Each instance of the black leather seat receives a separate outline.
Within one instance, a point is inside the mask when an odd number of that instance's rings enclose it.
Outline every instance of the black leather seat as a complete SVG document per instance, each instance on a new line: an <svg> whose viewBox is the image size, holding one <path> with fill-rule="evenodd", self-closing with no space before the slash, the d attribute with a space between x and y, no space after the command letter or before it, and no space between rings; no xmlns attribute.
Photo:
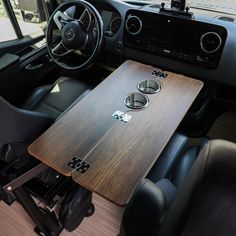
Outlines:
<svg viewBox="0 0 236 236"><path fill-rule="evenodd" d="M0 96L0 128L1 132L0 139L0 199L10 205L16 198L36 224L38 232L40 229L45 234L49 235L53 231L52 235L58 235L63 226L66 230L71 231L75 229L82 221L84 217L92 214L94 208L92 204L92 193L73 183L70 178L64 177L54 170L49 168L45 170L40 174L30 178L25 173L40 163L39 161L29 156L27 149L28 145L47 129L49 126L65 112L89 93L91 89L88 85L74 79L65 77L61 77L52 85L41 86L35 90L25 104L20 109L13 106ZM58 218L54 212L43 212L41 215L41 211L37 206L31 196L32 194L46 205L51 206L56 206L59 196L62 201L60 205L57 209ZM20 176L24 184L16 189L13 194L3 191L3 186Z"/></svg>
<svg viewBox="0 0 236 236"><path fill-rule="evenodd" d="M208 143L199 155L188 176L171 207L163 226L160 231L161 236L179 235L186 236L198 236L196 235L207 236L211 235L218 236L230 236L236 235L236 226L235 222L236 202L236 144L221 140L215 140Z"/></svg>
<svg viewBox="0 0 236 236"><path fill-rule="evenodd" d="M66 77L60 77L54 84L42 86L35 89L30 97L27 101L22 108L28 110L39 112L47 115L55 119L57 118L76 101L77 102L87 95L91 91L91 87L86 84L75 79L70 78Z"/></svg>
<svg viewBox="0 0 236 236"><path fill-rule="evenodd" d="M156 235L157 230L162 223L167 210L175 198L177 191L181 186L192 165L196 158L199 151L199 146L189 146L189 139L184 135L177 133L175 133L146 177L140 184L129 203L124 213L121 231L121 236L143 236Z"/></svg>
<svg viewBox="0 0 236 236"><path fill-rule="evenodd" d="M180 187L183 182L197 156L200 146L193 146L189 147L189 139L184 135L179 133L175 133L170 140L162 153L150 171L146 178L150 180L155 183L163 179L170 179L173 184L174 184L176 189Z"/></svg>
<svg viewBox="0 0 236 236"><path fill-rule="evenodd" d="M123 219L122 235L129 236L133 235L137 236L141 235L150 236L200 236L208 236L212 235L217 236L230 236L236 235L235 213L236 209L236 190L235 186L236 180L236 144L221 140L209 141L204 147L198 156L185 180L177 193L174 185L168 180L162 180L155 184L148 180L144 180L139 187L130 202L125 212ZM139 204L144 205L141 208Z"/></svg>
<svg viewBox="0 0 236 236"><path fill-rule="evenodd" d="M26 150L27 145L30 143L49 127L54 121L68 109L85 96L92 90L88 85L77 80L65 77L60 77L54 84L38 87L35 90L27 101L22 107L22 109L16 108L0 97L0 128L1 132L0 139L0 159L6 163L10 163L15 160L23 157L27 155Z"/></svg>

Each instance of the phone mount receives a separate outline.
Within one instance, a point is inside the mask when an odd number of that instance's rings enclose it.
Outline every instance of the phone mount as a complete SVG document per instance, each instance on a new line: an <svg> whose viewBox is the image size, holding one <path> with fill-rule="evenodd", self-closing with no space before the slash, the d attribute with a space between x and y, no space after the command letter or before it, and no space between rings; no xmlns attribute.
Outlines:
<svg viewBox="0 0 236 236"><path fill-rule="evenodd" d="M188 7L186 7L186 0L172 0L171 3L171 8L167 8L165 7L165 3L161 3L161 5L160 12L163 13L181 17L188 18L192 19L193 17L193 13L188 11L191 9Z"/></svg>
<svg viewBox="0 0 236 236"><path fill-rule="evenodd" d="M171 3L171 8L178 11L184 11L186 7L186 0L172 0Z"/></svg>

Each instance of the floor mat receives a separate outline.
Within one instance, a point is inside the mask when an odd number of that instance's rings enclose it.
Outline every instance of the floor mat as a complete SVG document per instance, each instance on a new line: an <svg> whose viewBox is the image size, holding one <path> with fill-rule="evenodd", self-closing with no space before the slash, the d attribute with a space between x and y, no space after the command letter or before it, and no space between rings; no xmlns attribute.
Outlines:
<svg viewBox="0 0 236 236"><path fill-rule="evenodd" d="M236 112L227 112L223 114L215 121L215 122L209 131L207 135L210 139L222 139L227 140L232 142L236 142Z"/></svg>

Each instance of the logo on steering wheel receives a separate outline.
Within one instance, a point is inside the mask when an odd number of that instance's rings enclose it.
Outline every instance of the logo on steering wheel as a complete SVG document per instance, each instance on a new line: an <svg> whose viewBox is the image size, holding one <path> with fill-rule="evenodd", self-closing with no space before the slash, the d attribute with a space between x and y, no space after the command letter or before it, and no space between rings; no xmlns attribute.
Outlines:
<svg viewBox="0 0 236 236"><path fill-rule="evenodd" d="M72 28L70 28L66 30L64 35L66 39L70 41L74 39L75 35L75 34Z"/></svg>

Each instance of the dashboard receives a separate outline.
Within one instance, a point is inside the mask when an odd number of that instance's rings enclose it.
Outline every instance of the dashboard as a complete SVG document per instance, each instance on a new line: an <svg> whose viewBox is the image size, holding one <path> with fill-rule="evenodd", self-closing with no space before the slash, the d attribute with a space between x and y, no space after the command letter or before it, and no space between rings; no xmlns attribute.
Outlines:
<svg viewBox="0 0 236 236"><path fill-rule="evenodd" d="M160 12L160 7L154 6L140 6L128 4L124 2L116 0L89 0L97 9L101 15L104 22L104 32L105 36L104 51L119 54L122 58L135 60L161 68L164 70L168 70L196 78L217 82L230 85L236 86L236 42L235 38L236 32L236 24L232 22L223 21L211 16L212 13L207 16L203 14L195 14L193 19L188 19L177 16L164 14Z"/></svg>
<svg viewBox="0 0 236 236"><path fill-rule="evenodd" d="M104 32L107 37L111 37L113 36L119 31L121 24L122 19L120 14L118 10L117 10L109 4L94 3L93 5L94 5L100 14L103 20L104 26Z"/></svg>
<svg viewBox="0 0 236 236"><path fill-rule="evenodd" d="M197 21L187 18L181 18L169 15L146 12L135 10L129 10L126 15L124 38L124 43L126 46L142 50L157 55L170 58L200 66L213 69L217 67L222 53L227 36L227 31L224 27Z"/></svg>

